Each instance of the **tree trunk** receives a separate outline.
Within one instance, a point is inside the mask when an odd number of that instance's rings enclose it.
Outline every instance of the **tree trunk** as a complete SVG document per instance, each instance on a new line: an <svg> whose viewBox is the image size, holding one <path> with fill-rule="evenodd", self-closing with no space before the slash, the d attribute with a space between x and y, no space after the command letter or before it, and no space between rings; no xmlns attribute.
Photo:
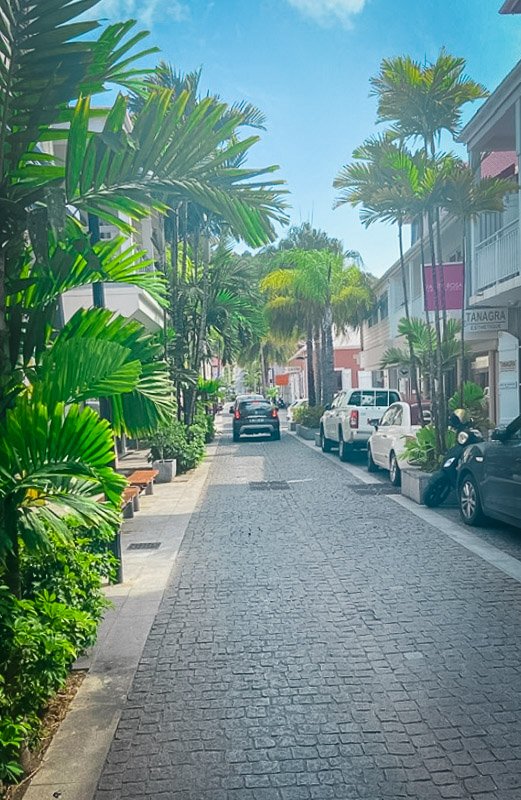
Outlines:
<svg viewBox="0 0 521 800"><path fill-rule="evenodd" d="M320 327L314 327L314 334L313 344L314 348L314 363L316 379L316 398L318 406L323 404L323 375L321 351L321 336Z"/></svg>
<svg viewBox="0 0 521 800"><path fill-rule="evenodd" d="M403 223L400 218L398 225L399 243L400 269L402 282L402 286L404 297L404 308L407 321L410 326L410 313L408 297L407 277L406 275L403 242ZM421 399L421 393L418 378L418 373L416 357L410 337L406 337L408 345L411 368L411 377L412 383L416 397L416 401L419 405L419 413L421 424L425 424Z"/></svg>
<svg viewBox="0 0 521 800"><path fill-rule="evenodd" d="M428 395L431 399L431 415L437 420L437 415L436 396L433 390L435 373L435 363L430 336L429 335L428 344L429 374L428 379L429 386L428 389ZM424 236L425 234L423 214L420 219L420 251L422 274L422 284L424 284L425 278L425 257ZM424 293L425 321L430 332L431 326L430 316L427 305L427 298L425 290Z"/></svg>
<svg viewBox="0 0 521 800"><path fill-rule="evenodd" d="M445 333L447 326L446 294L445 289L445 283L443 263L442 241L441 228L440 208L437 205L436 210L436 232L437 238L438 260L442 279L441 282L442 287L441 292L441 306L443 326L443 333Z"/></svg>
<svg viewBox="0 0 521 800"><path fill-rule="evenodd" d="M467 226L465 217L463 217L462 223L463 227L462 234L462 261L463 265L462 272L462 298L461 321L461 350L460 354L461 360L461 390L461 405L463 408L464 402L464 389L466 373L465 356L465 329L466 307L466 258L467 236Z"/></svg>
<svg viewBox="0 0 521 800"><path fill-rule="evenodd" d="M432 211L428 211L428 225L429 239L431 254L431 260L434 301L435 310L434 315L437 349L436 356L436 381L437 385L435 389L437 396L436 400L437 412L436 428L439 448L439 455L443 454L446 448L445 446L446 416L444 382L442 359L442 336L440 322L440 303L438 287L438 276L434 238Z"/></svg>
<svg viewBox="0 0 521 800"><path fill-rule="evenodd" d="M334 379L334 358L333 335L332 331L333 323L333 318L331 304L327 303L324 313L323 322L323 333L325 345L325 355L324 362L322 366L324 379L323 403L326 405L331 403L335 392Z"/></svg>
<svg viewBox="0 0 521 800"><path fill-rule="evenodd" d="M312 407L316 406L316 398L315 379L313 361L313 331L312 326L308 326L306 341L306 363L307 373L308 395L308 405Z"/></svg>
<svg viewBox="0 0 521 800"><path fill-rule="evenodd" d="M264 345L261 343L259 350L259 360L261 372L261 393L265 396L269 381L268 376L268 367L266 363L264 349Z"/></svg>

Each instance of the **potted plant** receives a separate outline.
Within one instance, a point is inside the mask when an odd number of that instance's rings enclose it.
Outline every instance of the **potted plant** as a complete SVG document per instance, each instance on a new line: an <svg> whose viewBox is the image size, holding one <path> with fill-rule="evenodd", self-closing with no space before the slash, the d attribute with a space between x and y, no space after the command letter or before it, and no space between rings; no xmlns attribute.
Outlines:
<svg viewBox="0 0 521 800"><path fill-rule="evenodd" d="M423 504L425 490L432 475L439 467L443 457L437 454L436 428L432 425L426 425L418 430L415 437L406 437L404 450L401 458L405 464L401 469L401 493L419 504ZM455 441L455 433L451 430L447 430L447 446L452 447Z"/></svg>
<svg viewBox="0 0 521 800"><path fill-rule="evenodd" d="M176 474L176 459L173 452L171 431L167 428L159 428L155 433L150 444L150 452L149 459L152 463L153 469L157 470L158 474L155 480L156 483L168 483L172 481Z"/></svg>

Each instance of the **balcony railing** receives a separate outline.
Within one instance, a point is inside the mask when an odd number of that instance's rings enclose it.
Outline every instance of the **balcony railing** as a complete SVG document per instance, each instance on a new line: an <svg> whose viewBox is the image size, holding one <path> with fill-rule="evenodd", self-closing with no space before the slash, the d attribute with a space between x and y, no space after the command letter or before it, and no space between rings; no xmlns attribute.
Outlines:
<svg viewBox="0 0 521 800"><path fill-rule="evenodd" d="M472 293L474 294L494 286L520 274L520 242L519 219L514 220L480 243L475 247L472 281Z"/></svg>

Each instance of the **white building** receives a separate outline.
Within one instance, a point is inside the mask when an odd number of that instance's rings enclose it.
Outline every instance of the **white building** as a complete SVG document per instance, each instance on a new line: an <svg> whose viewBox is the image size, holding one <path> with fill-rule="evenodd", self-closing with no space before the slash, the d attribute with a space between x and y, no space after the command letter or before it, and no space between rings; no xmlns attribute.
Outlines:
<svg viewBox="0 0 521 800"><path fill-rule="evenodd" d="M472 225L470 269L467 276L469 287L468 307L482 327L476 335L480 344L479 358L488 372L493 404L493 415L498 422L507 423L520 413L520 381L519 348L521 336L521 192L508 196L504 213L484 214ZM471 164L478 174L507 176L518 180L521 148L521 63L520 61L485 102L463 130L461 138L467 145ZM505 8L515 4L505 2Z"/></svg>
<svg viewBox="0 0 521 800"><path fill-rule="evenodd" d="M104 283L105 303L107 308L123 316L136 319L151 331L158 331L163 327L164 317L163 309L146 291L136 286L108 283ZM135 231L127 238L125 246L134 245L139 249L145 250L150 258L157 262L159 257L153 242L153 232L156 238L161 232L157 217L152 216L141 221L133 223ZM65 322L80 308L87 308L93 305L92 298L92 286L87 286L67 292L63 297L63 307ZM96 108L93 112L88 128L95 132L102 131L109 108ZM66 143L61 141L42 143L42 150L51 153L64 163L66 155ZM117 228L100 220L100 240L109 240L122 234ZM131 131L131 120L127 114L125 126L127 131ZM129 224L130 219L120 215ZM150 266L145 269L154 270L155 266Z"/></svg>

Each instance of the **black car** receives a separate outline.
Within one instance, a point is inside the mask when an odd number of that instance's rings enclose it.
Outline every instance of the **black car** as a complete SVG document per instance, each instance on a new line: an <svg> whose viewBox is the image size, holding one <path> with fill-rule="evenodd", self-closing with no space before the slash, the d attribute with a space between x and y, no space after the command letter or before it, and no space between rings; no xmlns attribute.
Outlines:
<svg viewBox="0 0 521 800"><path fill-rule="evenodd" d="M492 433L490 441L470 446L463 455L459 469L458 480L458 490L460 510L463 521L469 525L479 525L487 516L513 525L521 527L521 415L504 428L498 428Z"/></svg>
<svg viewBox="0 0 521 800"><path fill-rule="evenodd" d="M280 423L278 415L278 409L267 400L258 396L255 396L238 399L231 411L233 414L233 441L238 442L241 435L263 434L269 434L273 440L280 440Z"/></svg>

